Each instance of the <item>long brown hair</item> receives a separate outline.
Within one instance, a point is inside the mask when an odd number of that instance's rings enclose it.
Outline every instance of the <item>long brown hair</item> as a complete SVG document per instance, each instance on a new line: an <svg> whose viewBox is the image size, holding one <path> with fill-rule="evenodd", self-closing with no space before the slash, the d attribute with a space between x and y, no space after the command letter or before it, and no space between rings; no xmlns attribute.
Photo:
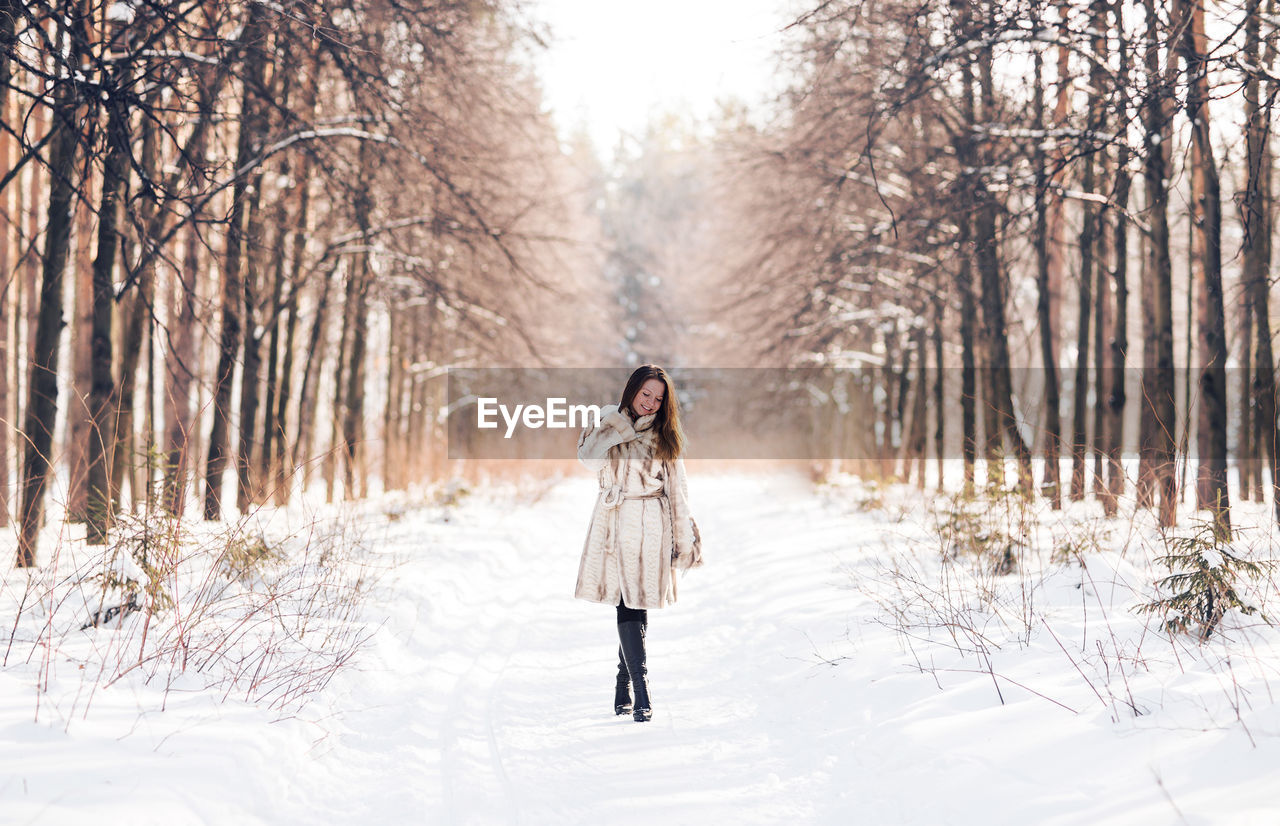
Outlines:
<svg viewBox="0 0 1280 826"><path fill-rule="evenodd" d="M678 400L672 380L663 368L654 364L644 364L637 368L631 375L623 391L619 408L634 420L632 405L635 396L648 379L660 379L664 384L663 399L652 426L656 433L655 457L661 461L672 461L683 453L686 442L680 421Z"/></svg>

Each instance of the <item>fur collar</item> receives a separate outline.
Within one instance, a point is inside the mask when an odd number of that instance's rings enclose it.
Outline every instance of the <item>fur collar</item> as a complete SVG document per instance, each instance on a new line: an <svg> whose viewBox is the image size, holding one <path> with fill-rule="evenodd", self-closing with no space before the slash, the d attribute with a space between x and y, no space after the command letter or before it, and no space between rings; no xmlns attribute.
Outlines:
<svg viewBox="0 0 1280 826"><path fill-rule="evenodd" d="M609 404L602 408L600 414L602 419L609 413L613 411L618 411L623 413L635 432L640 433L651 429L656 420L659 411L638 418L634 418L630 411L624 411L616 404Z"/></svg>

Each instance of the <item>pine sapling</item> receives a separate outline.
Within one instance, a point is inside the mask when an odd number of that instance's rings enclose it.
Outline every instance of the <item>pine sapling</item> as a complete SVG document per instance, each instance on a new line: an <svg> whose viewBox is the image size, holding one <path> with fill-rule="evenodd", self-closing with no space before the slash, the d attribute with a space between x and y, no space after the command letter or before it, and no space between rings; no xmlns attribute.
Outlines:
<svg viewBox="0 0 1280 826"><path fill-rule="evenodd" d="M1164 629L1170 633L1194 633L1201 642L1206 641L1218 626L1227 611L1234 608L1246 615L1256 615L1268 624L1272 623L1257 607L1241 598L1238 589L1242 578L1252 581L1264 577L1272 563L1246 560L1230 550L1230 532L1210 521L1199 523L1193 535L1169 539L1170 553L1156 560L1168 568L1171 574L1157 583L1158 592L1167 595L1135 608L1140 613L1162 615Z"/></svg>

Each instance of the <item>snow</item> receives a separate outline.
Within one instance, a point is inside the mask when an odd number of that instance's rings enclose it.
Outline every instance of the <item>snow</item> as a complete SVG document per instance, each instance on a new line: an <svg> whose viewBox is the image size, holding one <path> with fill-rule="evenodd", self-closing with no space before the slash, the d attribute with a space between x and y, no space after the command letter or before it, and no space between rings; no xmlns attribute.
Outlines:
<svg viewBox="0 0 1280 826"><path fill-rule="evenodd" d="M1219 551L1213 548L1206 548L1201 551L1201 556L1209 568L1218 568L1222 566L1225 560Z"/></svg>
<svg viewBox="0 0 1280 826"><path fill-rule="evenodd" d="M1209 643L1169 638L1131 608L1153 597L1160 534L1141 514L1107 522L1087 504L1059 514L986 506L971 509L986 535L1025 534L1020 573L998 577L959 550L954 563L940 563L943 532L957 506L901 487L865 485L847 477L817 488L799 474L704 474L690 465L690 499L703 536L707 566L681 578L678 603L649 615L648 658L654 719L643 725L611 712L617 642L611 608L572 599L573 583L596 484L588 477L451 490L458 504L404 496L312 513L266 512L253 524L268 535L312 536L305 520L321 520L354 549L346 563L377 574L353 624L371 635L365 647L302 707L274 708L225 674L163 672L149 683L137 668L104 689L81 669L137 638L139 614L113 627L71 631L70 599L50 610L43 602L13 620L27 575L5 573L0 622L16 636L0 681L0 821L20 823L486 823L983 824L1275 824L1280 816L1280 718L1271 691L1280 669L1280 638L1274 630L1233 612ZM1266 508L1236 505L1232 519L1266 525ZM1257 530L1232 553L1261 553L1273 538ZM66 540L60 578L82 551ZM211 541L226 528L193 530L192 542ZM1080 553L1062 555L1069 526ZM1274 582L1257 599L1275 601Z"/></svg>
<svg viewBox="0 0 1280 826"><path fill-rule="evenodd" d="M133 5L128 2L117 2L110 3L107 10L107 19L112 22L125 24L129 24L133 22L136 15L136 11Z"/></svg>

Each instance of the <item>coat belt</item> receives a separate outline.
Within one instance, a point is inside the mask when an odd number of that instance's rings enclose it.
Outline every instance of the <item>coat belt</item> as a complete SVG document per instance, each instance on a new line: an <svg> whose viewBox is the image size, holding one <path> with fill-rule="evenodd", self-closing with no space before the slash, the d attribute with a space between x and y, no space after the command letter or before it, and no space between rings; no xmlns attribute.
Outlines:
<svg viewBox="0 0 1280 826"><path fill-rule="evenodd" d="M665 490L644 494L624 494L621 485L615 484L603 490L603 506L607 509L614 509L618 507L624 499L651 499L664 497L666 494Z"/></svg>
<svg viewBox="0 0 1280 826"><path fill-rule="evenodd" d="M619 506L623 500L640 499L664 499L667 495L665 490L644 494L624 494L620 484L615 484L603 490L602 507L607 511L606 518L605 553L610 556L615 554L614 540L617 535L617 521L619 514Z"/></svg>

